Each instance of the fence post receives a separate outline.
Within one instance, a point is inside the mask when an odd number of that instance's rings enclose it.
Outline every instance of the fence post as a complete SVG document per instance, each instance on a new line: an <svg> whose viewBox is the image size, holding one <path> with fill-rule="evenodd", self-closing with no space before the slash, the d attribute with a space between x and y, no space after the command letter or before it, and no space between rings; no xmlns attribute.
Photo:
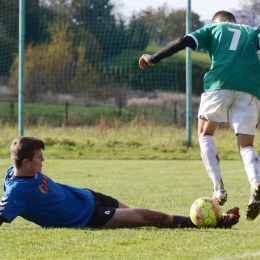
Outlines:
<svg viewBox="0 0 260 260"><path fill-rule="evenodd" d="M14 116L14 101L10 101L10 118L12 119Z"/></svg>
<svg viewBox="0 0 260 260"><path fill-rule="evenodd" d="M25 1L27 0L19 0L19 77L18 81L19 87L19 95L18 99L19 105L18 103L19 109L18 126L19 136L23 136L24 134L24 59L25 53L24 55L25 47L25 42L24 44L25 38Z"/></svg>
<svg viewBox="0 0 260 260"><path fill-rule="evenodd" d="M177 115L177 101L175 101L174 104L174 123L177 124L178 124Z"/></svg>
<svg viewBox="0 0 260 260"><path fill-rule="evenodd" d="M192 142L192 67L191 50L188 48L186 48L186 142L188 146L191 146ZM192 20L191 17L191 0L187 0L186 17L186 34L190 33L191 31Z"/></svg>
<svg viewBox="0 0 260 260"><path fill-rule="evenodd" d="M65 106L65 117L66 127L68 124L68 111L69 103L70 102L66 101Z"/></svg>

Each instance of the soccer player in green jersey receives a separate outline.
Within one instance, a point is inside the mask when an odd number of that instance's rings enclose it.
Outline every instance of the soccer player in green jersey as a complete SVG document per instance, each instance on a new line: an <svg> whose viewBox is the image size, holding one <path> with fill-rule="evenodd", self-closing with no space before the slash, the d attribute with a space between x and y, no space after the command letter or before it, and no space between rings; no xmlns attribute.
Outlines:
<svg viewBox="0 0 260 260"><path fill-rule="evenodd" d="M219 124L229 122L237 137L237 144L239 152L244 163L244 167L251 186L250 191L250 199L246 211L246 220L254 220L260 214L260 186L259 157L253 146L258 120L260 105L260 62L256 51L260 50L260 29L236 23L236 18L232 13L225 11L219 11L212 17L212 24L206 25L199 29L183 37L178 38L171 42L153 55L146 54L142 55L139 61L140 68L143 69L147 66L151 66L187 47L193 50L203 49L207 51L212 63L210 70L204 75L204 92L201 96L201 101L198 113L198 134L201 151L201 156L209 176L213 183L213 198L217 200L221 206L227 201L227 194L222 180L218 152L214 140L214 134Z"/></svg>

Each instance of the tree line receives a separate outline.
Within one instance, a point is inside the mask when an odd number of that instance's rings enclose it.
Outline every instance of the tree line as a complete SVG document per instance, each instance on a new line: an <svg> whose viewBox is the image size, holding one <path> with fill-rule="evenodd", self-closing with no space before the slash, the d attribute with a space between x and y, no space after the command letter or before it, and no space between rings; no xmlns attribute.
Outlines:
<svg viewBox="0 0 260 260"><path fill-rule="evenodd" d="M137 78L138 72L136 72L137 64L133 64L133 53L139 54L151 43L161 46L174 39L185 34L185 20L186 13L185 9L171 10L165 4L157 9L149 8L133 15L129 21L125 21L121 15L116 10L116 6L109 0L31 0L26 2L25 29L26 58L25 71L25 81L26 85L25 92L28 97L35 97L40 93L49 91L55 93L86 93L93 95L105 97L114 92L112 87L123 82L137 89L149 89L150 85L145 85ZM18 72L19 0L9 0L0 2L0 76L9 77L9 87L17 90ZM121 55L125 55L125 63L117 68L110 68L109 61ZM198 14L192 12L192 31L200 28L203 24ZM152 88L159 88L168 89L172 83L166 83Z"/></svg>

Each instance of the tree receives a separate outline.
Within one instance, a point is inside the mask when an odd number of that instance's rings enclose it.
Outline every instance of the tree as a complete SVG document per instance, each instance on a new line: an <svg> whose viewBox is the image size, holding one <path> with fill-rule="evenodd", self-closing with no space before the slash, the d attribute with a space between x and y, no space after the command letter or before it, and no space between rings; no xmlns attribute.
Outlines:
<svg viewBox="0 0 260 260"><path fill-rule="evenodd" d="M149 32L149 36L150 40L163 45L176 38L182 36L186 34L186 9L170 10L166 4L156 9L150 8L140 12L137 16L145 22ZM200 20L200 16L197 14L192 12L192 31L193 31L203 26L205 24Z"/></svg>
<svg viewBox="0 0 260 260"><path fill-rule="evenodd" d="M14 56L13 54L18 52L19 20L19 1L15 0L9 0L7 1L0 1L0 54L1 58L0 63L0 75L8 75L10 66L13 62ZM39 0L31 0L25 2L25 40L27 45L32 42L36 43L40 41L39 20L40 22L39 7Z"/></svg>
<svg viewBox="0 0 260 260"><path fill-rule="evenodd" d="M36 45L28 44L25 57L25 92L26 98L35 99L38 94L49 92L54 93L60 93L64 94L71 93L77 93L92 92L99 78L95 70L85 58L87 55L87 45L82 45L79 47L75 47L73 43L74 38L74 34L70 27L70 21L64 21L62 22L58 20L50 26L49 31L51 38L50 43L43 43ZM17 91L18 75L17 71L18 69L18 58L17 56L12 65L9 87Z"/></svg>
<svg viewBox="0 0 260 260"><path fill-rule="evenodd" d="M75 47L80 49L84 47L85 51L80 53L84 54L83 58L88 62L90 62L94 64L98 62L102 59L103 53L102 49L97 40L94 36L93 34L86 30L81 26L77 26L73 24L71 28L74 34L73 44Z"/></svg>
<svg viewBox="0 0 260 260"><path fill-rule="evenodd" d="M0 64L0 75L5 76L7 76L9 73L9 69L13 61L13 53L17 52L17 41L15 41L12 37L8 36L3 27L2 23L0 23L0 57L1 55Z"/></svg>
<svg viewBox="0 0 260 260"><path fill-rule="evenodd" d="M237 22L244 24L251 25L249 26L254 26L258 27L260 23L260 4L259 0L249 0L245 1L240 1L240 9L235 11L234 12L235 15L237 19Z"/></svg>
<svg viewBox="0 0 260 260"><path fill-rule="evenodd" d="M4 14L0 16L0 22L5 29L5 32L8 37L15 37L18 41L19 29L19 1L15 0L10 0L6 1L0 1L0 10ZM25 39L27 43L33 42L37 42L39 39L39 21L40 17L39 13L40 11L39 0L32 0L28 1L25 1Z"/></svg>
<svg viewBox="0 0 260 260"><path fill-rule="evenodd" d="M102 48L103 54L103 58L107 58L115 55L119 53L126 47L124 44L125 32L122 20L117 21L113 12L114 7L110 0L71 0L71 13L72 19L76 25L81 25L87 30L93 34L99 43Z"/></svg>
<svg viewBox="0 0 260 260"><path fill-rule="evenodd" d="M151 41L156 42L156 43L163 44L168 41L167 36L167 30L166 26L168 13L168 8L166 4L156 9L152 9L154 8L149 7L145 10L142 11L137 15L139 18L144 20L148 29L150 42Z"/></svg>
<svg viewBox="0 0 260 260"><path fill-rule="evenodd" d="M170 13L167 18L167 31L168 39L171 40L178 38L176 37L184 36L186 33L186 10L184 9L180 9ZM197 14L192 12L192 26L191 30L194 31L198 29L204 25L204 23L198 19L201 17Z"/></svg>
<svg viewBox="0 0 260 260"><path fill-rule="evenodd" d="M134 15L131 19L130 22L129 27L127 31L128 47L130 49L140 50L144 50L147 46L149 42L149 35L147 27L145 22L144 19L140 18L138 18Z"/></svg>

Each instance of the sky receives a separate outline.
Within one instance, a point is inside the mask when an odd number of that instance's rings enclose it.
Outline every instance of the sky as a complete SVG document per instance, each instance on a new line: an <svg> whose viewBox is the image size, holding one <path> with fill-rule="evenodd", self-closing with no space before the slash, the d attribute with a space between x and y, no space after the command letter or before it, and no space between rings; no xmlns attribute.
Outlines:
<svg viewBox="0 0 260 260"><path fill-rule="evenodd" d="M151 7L156 8L166 3L170 10L175 9L186 8L187 0L112 0L118 7L126 18L129 18L134 12L136 13L150 6ZM210 20L215 13L220 10L226 10L231 12L235 9L239 9L239 4L242 0L191 0L191 10L199 15L200 15L200 20L204 21L205 20Z"/></svg>

